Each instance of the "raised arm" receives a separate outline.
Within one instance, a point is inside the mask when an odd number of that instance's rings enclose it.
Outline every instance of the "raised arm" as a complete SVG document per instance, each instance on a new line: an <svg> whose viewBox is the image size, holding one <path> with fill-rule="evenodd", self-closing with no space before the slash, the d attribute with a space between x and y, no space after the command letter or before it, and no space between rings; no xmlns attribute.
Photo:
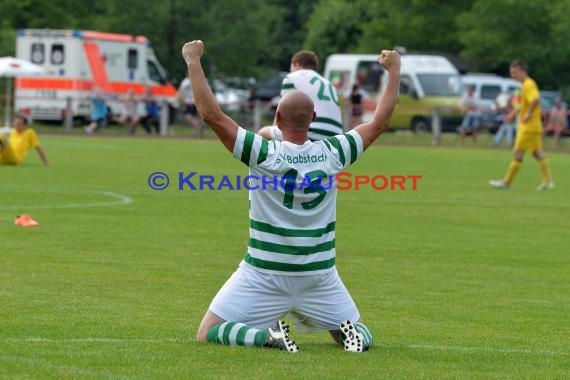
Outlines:
<svg viewBox="0 0 570 380"><path fill-rule="evenodd" d="M203 42L200 40L195 40L185 44L182 49L182 53L188 68L189 78L192 84L194 99L197 109L205 123L209 125L229 151L233 152L234 145L236 140L238 128L237 124L229 117L223 113L212 91L207 82L202 68L200 59L203 54Z"/></svg>
<svg viewBox="0 0 570 380"><path fill-rule="evenodd" d="M371 122L363 123L353 129L361 135L363 142L363 148L365 149L375 141L382 133L388 129L390 122L396 103L398 94L400 77L400 55L395 51L383 50L379 57L379 63L388 71L388 82L379 100Z"/></svg>

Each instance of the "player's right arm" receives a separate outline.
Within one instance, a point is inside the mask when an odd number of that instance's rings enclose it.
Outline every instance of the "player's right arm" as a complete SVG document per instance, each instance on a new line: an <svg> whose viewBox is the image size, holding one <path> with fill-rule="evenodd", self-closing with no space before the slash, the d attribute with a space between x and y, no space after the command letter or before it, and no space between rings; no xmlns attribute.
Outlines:
<svg viewBox="0 0 570 380"><path fill-rule="evenodd" d="M238 130L237 124L229 117L223 113L210 87L207 82L202 68L200 59L203 54L203 42L200 40L195 40L185 44L182 50L182 54L186 62L188 69L189 77L193 90L194 99L197 109L205 123L209 125L229 151L233 152Z"/></svg>
<svg viewBox="0 0 570 380"><path fill-rule="evenodd" d="M370 145L384 132L388 129L393 112L397 101L400 77L400 55L395 51L383 50L379 57L379 62L388 72L388 82L379 100L371 122L363 123L353 129L362 137L363 147L364 151Z"/></svg>

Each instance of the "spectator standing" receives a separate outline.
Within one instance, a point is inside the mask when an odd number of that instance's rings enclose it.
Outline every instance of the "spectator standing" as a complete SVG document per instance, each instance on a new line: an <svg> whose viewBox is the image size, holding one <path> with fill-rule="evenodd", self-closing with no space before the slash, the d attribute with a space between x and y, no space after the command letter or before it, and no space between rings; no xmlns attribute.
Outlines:
<svg viewBox="0 0 570 380"><path fill-rule="evenodd" d="M520 90L515 88L515 91L508 101L506 105L500 104L502 102L496 101L497 108L503 115L503 120L502 124L497 131L494 140L494 145L499 146L504 136L506 135L507 143L509 147L513 145L513 138L515 133L516 127L517 118L510 113L514 110L517 110L520 105Z"/></svg>
<svg viewBox="0 0 570 380"><path fill-rule="evenodd" d="M89 125L84 128L84 129L87 134L91 134L97 129L107 123L108 112L107 103L104 96L103 92L100 88L96 88L94 93L91 98L91 121Z"/></svg>
<svg viewBox="0 0 570 380"><path fill-rule="evenodd" d="M475 89L473 85L466 85L466 91L462 97L460 107L461 112L464 113L462 123L458 129L460 134L459 141L460 145L464 145L464 140L466 133L470 131L472 134L473 144L477 143L477 134L481 124L481 108L478 100L475 95Z"/></svg>
<svg viewBox="0 0 570 380"><path fill-rule="evenodd" d="M362 89L359 82L357 80L352 87L351 91L347 93L345 97L349 102L350 106L351 122L351 129L358 125L362 124L362 118L363 110L362 106L363 100L367 98L368 94Z"/></svg>
<svg viewBox="0 0 570 380"><path fill-rule="evenodd" d="M146 113L142 120L143 127L148 134L152 134L152 130L151 127L154 127L156 134L159 134L160 128L160 107L159 103L152 93L152 89L150 87L146 89L145 96L143 99L145 105Z"/></svg>
<svg viewBox="0 0 570 380"><path fill-rule="evenodd" d="M206 126L200 121L194 99L192 85L189 78L187 76L181 83L178 90L178 95L182 102L183 108L183 119L184 123L188 124L194 127L201 137L202 137Z"/></svg>
<svg viewBox="0 0 570 380"><path fill-rule="evenodd" d="M567 127L567 111L565 107L563 107L562 102L560 98L555 98L554 105L549 114L548 124L544 130L544 135L545 137L547 132L553 132L554 143L555 147L560 145L560 136Z"/></svg>
<svg viewBox="0 0 570 380"><path fill-rule="evenodd" d="M137 124L139 123L140 119L138 112L138 100L133 90L129 89L126 95L122 99L124 106L123 113L119 119L119 124L128 126L128 132L131 136L135 134Z"/></svg>

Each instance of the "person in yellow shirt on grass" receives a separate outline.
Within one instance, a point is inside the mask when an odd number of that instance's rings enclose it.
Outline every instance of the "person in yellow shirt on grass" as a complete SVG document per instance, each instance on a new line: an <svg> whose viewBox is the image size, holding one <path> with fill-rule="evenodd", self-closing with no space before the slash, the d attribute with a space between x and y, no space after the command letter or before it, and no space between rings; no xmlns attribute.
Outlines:
<svg viewBox="0 0 570 380"><path fill-rule="evenodd" d="M542 191L554 188L554 183L551 176L549 163L542 150L542 139L541 137L543 128L541 119L540 96L538 87L535 81L529 77L527 65L521 60L517 59L512 62L510 66L510 76L514 79L522 83L520 98L521 103L519 109L514 109L506 118L513 120L517 112L520 112L517 127L517 134L513 154L513 159L510 164L504 179L500 180L490 180L488 184L497 189L505 189L509 188L521 166L523 157L525 152L531 152L539 164L543 179L543 182L539 185L538 190Z"/></svg>
<svg viewBox="0 0 570 380"><path fill-rule="evenodd" d="M32 147L36 148L39 155L45 166L47 166L48 162L46 154L43 148L41 147L39 139L35 131L27 126L27 118L22 115L17 115L15 121L15 126L9 135L7 139L0 135L0 164L15 165L19 165L24 161Z"/></svg>

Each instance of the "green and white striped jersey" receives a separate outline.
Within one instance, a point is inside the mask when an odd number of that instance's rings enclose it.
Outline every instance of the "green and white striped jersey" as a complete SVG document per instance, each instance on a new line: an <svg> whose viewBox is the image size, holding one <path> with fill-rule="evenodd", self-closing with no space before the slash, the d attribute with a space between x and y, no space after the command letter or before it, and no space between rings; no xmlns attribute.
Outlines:
<svg viewBox="0 0 570 380"><path fill-rule="evenodd" d="M331 82L313 70L302 69L290 73L283 79L281 91L281 97L289 91L296 90L301 91L311 98L315 106L316 119L310 124L308 136L312 141L322 140L328 137L338 135L343 133L343 129L342 118L338 94Z"/></svg>
<svg viewBox="0 0 570 380"><path fill-rule="evenodd" d="M233 151L233 156L249 166L250 238L243 261L257 270L288 275L309 275L333 269L335 262L335 235L337 183L336 174L349 167L363 152L363 142L356 130L315 142L307 141L301 146L286 141L266 140L259 135L240 127Z"/></svg>

